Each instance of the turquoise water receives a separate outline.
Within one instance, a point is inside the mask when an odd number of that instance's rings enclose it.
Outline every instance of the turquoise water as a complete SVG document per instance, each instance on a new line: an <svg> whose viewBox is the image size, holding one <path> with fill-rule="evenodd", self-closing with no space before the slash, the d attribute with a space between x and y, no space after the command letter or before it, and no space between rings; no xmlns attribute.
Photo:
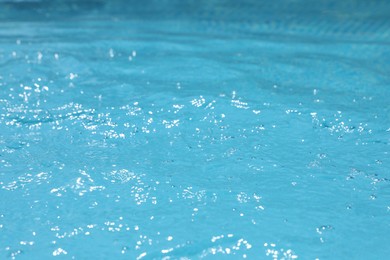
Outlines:
<svg viewBox="0 0 390 260"><path fill-rule="evenodd" d="M386 1L317 1L313 3L302 1L242 1L150 1L146 2L106 1L1 1L0 9L0 259L45 259L51 257L70 259L327 259L387 259L390 253L390 18L390 3Z"/></svg>

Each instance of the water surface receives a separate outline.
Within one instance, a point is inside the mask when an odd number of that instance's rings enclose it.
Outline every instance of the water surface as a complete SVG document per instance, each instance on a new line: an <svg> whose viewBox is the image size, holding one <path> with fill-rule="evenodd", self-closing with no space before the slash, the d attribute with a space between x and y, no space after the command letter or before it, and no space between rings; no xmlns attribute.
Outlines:
<svg viewBox="0 0 390 260"><path fill-rule="evenodd" d="M278 4L267 1L161 1L134 2L120 1L3 1L0 7L0 258L11 259L74 258L137 259L238 259L384 259L390 254L390 156L390 76L390 4L386 1L316 1L316 5L301 1L284 1Z"/></svg>

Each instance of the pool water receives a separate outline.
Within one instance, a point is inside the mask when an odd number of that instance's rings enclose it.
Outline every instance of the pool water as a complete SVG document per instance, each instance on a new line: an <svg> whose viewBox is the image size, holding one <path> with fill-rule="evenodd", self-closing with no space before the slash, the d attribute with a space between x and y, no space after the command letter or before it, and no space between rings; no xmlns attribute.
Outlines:
<svg viewBox="0 0 390 260"><path fill-rule="evenodd" d="M390 2L386 1L299 1L129 1L24 1L0 0L0 259L44 259L52 257L73 259L387 259L390 252Z"/></svg>

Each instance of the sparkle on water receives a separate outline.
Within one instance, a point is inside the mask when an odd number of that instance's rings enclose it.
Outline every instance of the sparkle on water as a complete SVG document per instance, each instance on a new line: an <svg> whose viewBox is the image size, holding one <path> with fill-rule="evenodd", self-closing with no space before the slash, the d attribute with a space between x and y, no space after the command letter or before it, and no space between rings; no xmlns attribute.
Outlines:
<svg viewBox="0 0 390 260"><path fill-rule="evenodd" d="M195 1L95 1L0 0L0 259L42 259L61 256L77 259L191 259L195 258L300 259L386 259L390 253L390 98L390 5L388 1L318 1L310 6L304 1Z"/></svg>

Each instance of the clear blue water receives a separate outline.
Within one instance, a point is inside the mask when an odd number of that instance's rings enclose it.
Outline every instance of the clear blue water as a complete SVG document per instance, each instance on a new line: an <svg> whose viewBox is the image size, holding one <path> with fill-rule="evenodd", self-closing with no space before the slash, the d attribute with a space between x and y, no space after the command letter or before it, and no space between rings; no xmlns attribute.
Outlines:
<svg viewBox="0 0 390 260"><path fill-rule="evenodd" d="M73 259L387 259L390 253L390 4L386 1L281 1L147 1L8 1L0 0L0 259L45 259L51 257Z"/></svg>

